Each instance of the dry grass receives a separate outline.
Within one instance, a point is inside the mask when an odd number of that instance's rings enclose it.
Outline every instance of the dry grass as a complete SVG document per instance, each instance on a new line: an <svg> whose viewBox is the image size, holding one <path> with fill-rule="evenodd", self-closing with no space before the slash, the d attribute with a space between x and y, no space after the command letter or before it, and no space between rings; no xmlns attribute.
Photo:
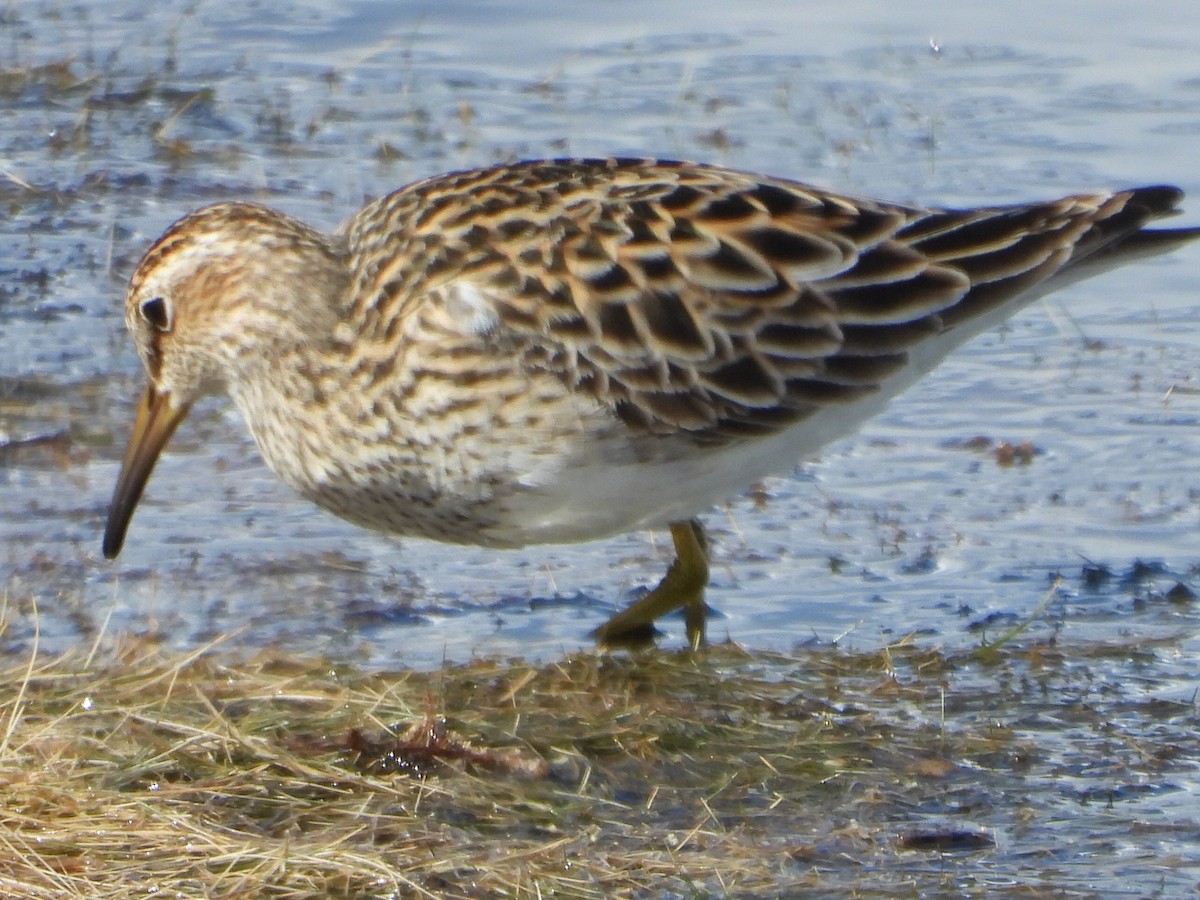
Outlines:
<svg viewBox="0 0 1200 900"><path fill-rule="evenodd" d="M236 660L215 650L183 657L131 640L105 656L12 660L2 672L0 719L0 894L24 897L125 897L152 893L184 897L773 896L790 891L878 896L991 893L984 876L1004 869L1019 847L997 848L995 830L1011 832L1006 842L1041 844L1039 817L1061 816L1053 803L1015 796L1039 770L1085 754L1146 773L1195 767L1200 751L1163 735L1195 728L1195 707L1138 701L1144 735L1112 750L1111 709L1087 707L1039 741L1002 722L1061 708L1061 692L1089 693L1128 712L1131 697L1114 694L1088 665L1107 666L1114 648L1083 648L1068 658L1052 647L1008 648L988 667L909 646L860 656L825 649L796 656L753 654L728 645L697 655L583 656L536 668L520 662L481 661L436 672L354 673L276 656ZM1056 857L1057 881L1025 861L1008 889L1075 897ZM1120 659L1152 656L1155 648L1123 649Z"/></svg>

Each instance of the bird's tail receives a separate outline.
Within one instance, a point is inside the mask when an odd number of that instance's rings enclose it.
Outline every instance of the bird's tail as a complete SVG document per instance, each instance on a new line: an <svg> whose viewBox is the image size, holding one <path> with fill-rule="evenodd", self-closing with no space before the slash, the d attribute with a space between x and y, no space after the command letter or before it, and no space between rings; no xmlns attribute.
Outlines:
<svg viewBox="0 0 1200 900"><path fill-rule="evenodd" d="M1165 229L1146 228L1150 222L1179 214L1179 206L1184 196L1183 190L1172 186L1148 186L1114 193L1112 200L1123 204L1118 211L1109 217L1097 220L1076 245L1070 259L1055 277L1055 289L1072 282L1086 278L1137 259L1169 252L1200 237L1200 227Z"/></svg>

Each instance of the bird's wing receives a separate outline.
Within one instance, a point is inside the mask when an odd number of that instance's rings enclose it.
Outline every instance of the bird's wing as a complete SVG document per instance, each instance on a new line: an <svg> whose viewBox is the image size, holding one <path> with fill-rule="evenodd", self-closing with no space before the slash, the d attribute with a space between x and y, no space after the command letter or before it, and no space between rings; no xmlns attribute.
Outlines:
<svg viewBox="0 0 1200 900"><path fill-rule="evenodd" d="M722 440L777 431L823 407L863 398L909 367L920 345L956 329L974 334L981 322L1018 309L1021 297L1069 265L1108 254L1123 238L1140 233L1146 221L1172 212L1181 195L1173 187L1078 195L1049 202L961 211L921 209L841 196L798 183L685 163L631 160L572 160L521 164L447 175L417 183L367 207L346 229L358 259L356 315L370 332L394 336L421 299L454 307L460 329L509 353L523 366L555 372L636 429Z"/></svg>

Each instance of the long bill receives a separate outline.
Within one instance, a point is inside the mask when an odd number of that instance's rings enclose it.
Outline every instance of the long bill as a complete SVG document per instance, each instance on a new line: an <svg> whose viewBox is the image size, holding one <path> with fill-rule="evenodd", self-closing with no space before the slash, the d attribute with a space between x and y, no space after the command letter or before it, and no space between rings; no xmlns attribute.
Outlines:
<svg viewBox="0 0 1200 900"><path fill-rule="evenodd" d="M180 422L185 418L190 409L190 404L175 406L169 393L159 391L151 383L145 391L139 404L134 428L109 508L102 547L104 556L109 559L115 558L121 551L130 520L161 452Z"/></svg>

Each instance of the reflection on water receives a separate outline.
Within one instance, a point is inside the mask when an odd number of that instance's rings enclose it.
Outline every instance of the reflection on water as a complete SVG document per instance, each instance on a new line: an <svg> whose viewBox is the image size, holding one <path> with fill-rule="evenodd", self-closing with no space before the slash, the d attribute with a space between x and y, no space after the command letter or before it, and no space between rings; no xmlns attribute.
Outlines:
<svg viewBox="0 0 1200 900"><path fill-rule="evenodd" d="M120 322L121 285L146 243L183 210L223 196L254 197L331 227L369 196L438 170L519 157L613 152L702 158L890 197L949 203L1003 202L1095 185L1166 179L1196 188L1188 138L1200 128L1200 55L1180 23L1142 22L1113 49L1114 26L1097 19L1088 35L1061 12L1040 9L1037 33L993 11L943 13L919 3L886 20L842 6L813 10L749 2L734 12L673 3L617 4L628 16L492 6L292 3L287 14L217 2L186 10L128 4L116 15L85 14L81 22L26 9L0 24L0 105L10 125L4 132L0 387L1 572L15 602L4 638L14 647L30 639L29 597L38 601L44 640L57 647L83 638L112 609L111 629L155 629L184 646L237 626L248 644L276 643L383 663L429 665L479 652L545 656L582 645L587 631L666 565L665 538L635 534L596 544L501 553L382 538L355 530L297 500L262 468L235 416L222 403L207 403L177 436L151 484L119 563L98 560L99 528L141 376ZM709 517L718 552L711 602L722 614L713 631L763 648L837 637L867 646L913 630L952 644L979 640L970 624L1033 609L1058 571L1068 576L1040 629L1190 628L1191 608L1154 601L1190 573L1195 557L1195 249L1084 285L975 343L855 439ZM1156 566L1142 579L1087 589L1077 577L1088 560L1124 571L1140 558ZM1024 464L1002 465L988 448L1005 441L1037 449Z"/></svg>

